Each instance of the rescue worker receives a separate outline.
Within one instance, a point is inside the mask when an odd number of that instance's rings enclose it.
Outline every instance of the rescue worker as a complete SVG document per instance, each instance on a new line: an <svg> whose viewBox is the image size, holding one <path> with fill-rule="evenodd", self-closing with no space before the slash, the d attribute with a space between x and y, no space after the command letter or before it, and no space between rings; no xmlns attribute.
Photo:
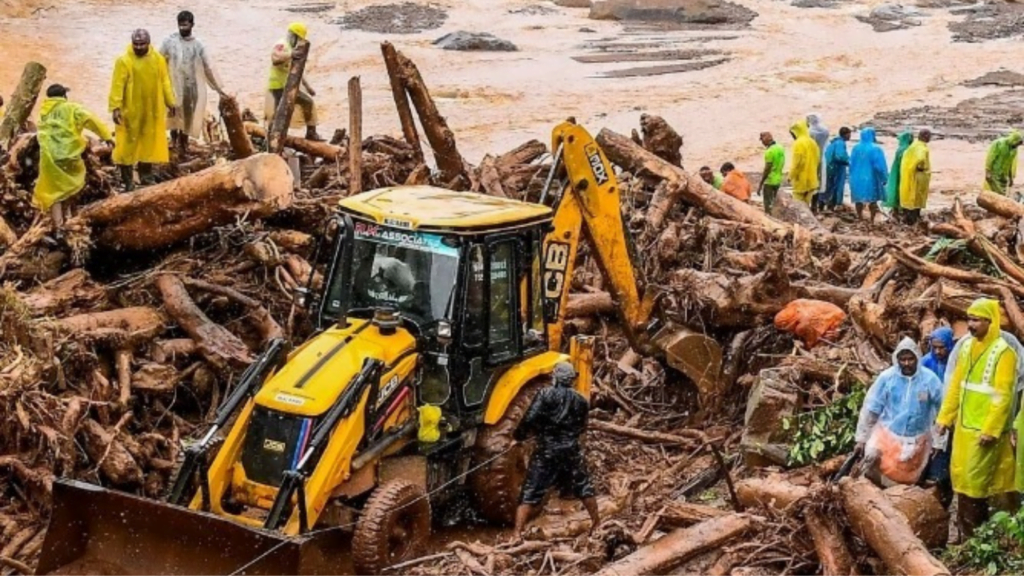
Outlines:
<svg viewBox="0 0 1024 576"><path fill-rule="evenodd" d="M818 194L824 194L827 180L826 165L824 158L824 153L829 143L830 131L822 122L819 115L815 113L809 113L806 118L808 124L810 137L814 140L818 147L820 154L818 166L819 166L819 184Z"/></svg>
<svg viewBox="0 0 1024 576"><path fill-rule="evenodd" d="M765 212L770 214L779 190L782 184L785 162L785 149L777 143L770 132L761 132L760 141L766 149L764 156L765 162L758 188L758 192L763 198Z"/></svg>
<svg viewBox="0 0 1024 576"><path fill-rule="evenodd" d="M721 191L741 201L745 202L750 199L751 191L751 185L746 177L742 172L735 168L734 164L730 162L725 162L721 168L721 173L724 178L721 187Z"/></svg>
<svg viewBox="0 0 1024 576"><path fill-rule="evenodd" d="M113 162L119 167L126 192L134 189L134 166L138 163L140 179L145 184L155 183L152 171L153 164L168 163L169 157L166 130L166 117L177 115L176 102L168 73L166 62L161 54L152 48L150 36L147 30L139 29L132 33L132 43L115 64L109 98L109 107L115 126L116 145L112 155Z"/></svg>
<svg viewBox="0 0 1024 576"><path fill-rule="evenodd" d="M1008 135L994 141L989 148L986 160L984 189L1001 194L1006 195L1008 188L1012 187L1015 179L1018 149L1024 140L1020 132L1013 130Z"/></svg>
<svg viewBox="0 0 1024 576"><path fill-rule="evenodd" d="M790 129L790 133L794 140L792 165L789 176L793 191L793 198L810 206L819 190L819 167L821 154L817 144L809 135L807 122L802 120L795 123Z"/></svg>
<svg viewBox="0 0 1024 576"><path fill-rule="evenodd" d="M704 182L710 185L717 190L721 190L723 181L721 177L714 173L712 169L708 166L702 166L699 171L699 175Z"/></svg>
<svg viewBox="0 0 1024 576"><path fill-rule="evenodd" d="M816 206L820 209L828 208L833 211L838 206L842 205L850 161L846 143L851 139L851 130L847 127L842 127L837 137L833 139L825 150L824 157L827 177L824 193L817 199Z"/></svg>
<svg viewBox="0 0 1024 576"><path fill-rule="evenodd" d="M943 405L936 422L942 435L953 428L950 472L954 491L958 496L957 514L963 536L969 538L989 516L989 497L1003 497L1002 507L1015 509L1014 456L1010 432L1018 367L1018 354L1001 334L999 302L981 297L967 309L970 334L956 347L953 367Z"/></svg>
<svg viewBox="0 0 1024 576"><path fill-rule="evenodd" d="M273 118L279 105L284 93L295 48L300 40L306 40L308 32L306 24L296 22L289 25L286 38L277 42L274 47L271 57L271 66L268 85L269 95L268 104L272 102L272 108L268 107L266 114L268 121ZM296 104L302 115L293 115L293 124L304 124L306 128L306 139L317 141L323 141L317 131L318 121L314 99L316 92L310 85L304 76L301 82L306 91L300 90L297 95Z"/></svg>
<svg viewBox="0 0 1024 576"><path fill-rule="evenodd" d="M176 101L180 107L180 114L167 120L172 138L181 158L187 153L189 138L199 139L203 135L207 105L207 83L222 97L226 96L211 65L204 43L193 36L194 16L190 11L181 11L177 17L178 31L166 39L161 46L160 53L166 60Z"/></svg>
<svg viewBox="0 0 1024 576"><path fill-rule="evenodd" d="M895 153L892 165L890 167L889 177L886 186L886 197L885 206L891 209L894 215L899 218L901 213L900 206L900 194L901 172L902 159L913 141L913 135L908 129L899 135L898 140L898 147Z"/></svg>
<svg viewBox="0 0 1024 576"><path fill-rule="evenodd" d="M594 489L578 439L586 428L589 410L589 402L572 388L578 373L569 362L561 362L555 365L552 375L555 385L543 389L537 394L513 435L515 440L521 442L532 436L537 436L537 444L531 457L516 513L515 526L516 539L521 539L524 526L540 509L544 497L551 486L558 486L564 495L568 493L581 500L592 520L591 532L597 527L600 521Z"/></svg>
<svg viewBox="0 0 1024 576"><path fill-rule="evenodd" d="M927 465L932 447L932 425L942 404L943 388L941 380L929 370L921 368L919 348L911 338L904 338L893 353L893 365L878 376L868 392L861 410L855 435L856 451L864 456L865 465L872 475L879 473L890 481L905 484L916 484Z"/></svg>
<svg viewBox="0 0 1024 576"><path fill-rule="evenodd" d="M926 208L931 176L930 153L928 145L932 137L931 131L926 128L920 130L917 138L907 149L901 160L900 185L899 191L901 209L905 212L907 223L914 224L919 220L921 210Z"/></svg>
<svg viewBox="0 0 1024 576"><path fill-rule="evenodd" d="M87 129L111 145L112 136L107 126L96 116L80 105L67 100L68 88L59 84L53 84L46 89L46 98L42 104L37 136L40 149L39 175L34 189L33 202L43 211L50 210L56 235L60 236L65 217L64 202L80 192L86 184L86 167L81 154L86 150L87 142L81 133Z"/></svg>
<svg viewBox="0 0 1024 576"><path fill-rule="evenodd" d="M940 380L944 380L949 356L954 345L954 334L952 328L945 325L934 330L929 337L929 351L922 359L922 365L932 371Z"/></svg>
<svg viewBox="0 0 1024 576"><path fill-rule="evenodd" d="M858 219L863 219L863 212L865 205L869 208L871 222L873 223L878 213L878 202L884 200L888 173L888 168L883 150L876 142L876 132L874 128L864 128L860 134L860 141L853 149L851 156L850 181L851 195Z"/></svg>
<svg viewBox="0 0 1024 576"><path fill-rule="evenodd" d="M952 501L954 495L950 475L951 448L948 435L936 435L931 458L925 474L925 486L934 485L937 489L940 501L944 508L948 508ZM922 365L932 371L943 383L944 391L948 382L946 377L948 373L949 359L955 344L953 331L950 327L944 326L936 329L930 334L928 342L930 351L922 359Z"/></svg>

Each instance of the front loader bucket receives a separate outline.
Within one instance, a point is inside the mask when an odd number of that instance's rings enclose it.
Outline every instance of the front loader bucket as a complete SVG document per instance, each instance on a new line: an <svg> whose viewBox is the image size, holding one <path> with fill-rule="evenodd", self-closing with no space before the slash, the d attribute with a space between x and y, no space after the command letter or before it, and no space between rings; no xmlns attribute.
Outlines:
<svg viewBox="0 0 1024 576"><path fill-rule="evenodd" d="M682 372L694 382L702 397L711 398L722 391L722 349L715 340L701 333L669 323L662 327L653 338L654 344L664 352L668 364L673 368Z"/></svg>
<svg viewBox="0 0 1024 576"><path fill-rule="evenodd" d="M53 505L51 517L36 572L42 574L300 574L341 573L350 569L350 561L341 555L349 547L349 538L339 529L331 529L300 537L287 537L273 532L246 527L225 518L127 494L72 480L58 479L53 483Z"/></svg>

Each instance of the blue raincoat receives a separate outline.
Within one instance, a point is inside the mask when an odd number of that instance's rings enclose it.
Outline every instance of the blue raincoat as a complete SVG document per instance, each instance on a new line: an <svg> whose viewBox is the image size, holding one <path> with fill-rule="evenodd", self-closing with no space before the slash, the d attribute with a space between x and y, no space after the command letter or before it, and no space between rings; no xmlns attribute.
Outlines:
<svg viewBox="0 0 1024 576"><path fill-rule="evenodd" d="M842 205L850 160L847 150L846 140L837 135L829 144L825 150L824 157L827 169L827 176L825 193L818 201L823 204Z"/></svg>
<svg viewBox="0 0 1024 576"><path fill-rule="evenodd" d="M883 150L876 144L874 128L865 128L860 135L860 142L853 149L851 156L850 181L851 195L854 203L869 203L884 200L888 173L888 169Z"/></svg>
<svg viewBox="0 0 1024 576"><path fill-rule="evenodd" d="M931 350L922 358L921 362L922 366L929 369L938 376L939 379L944 381L946 369L948 362L949 356L952 352L954 344L954 334L952 328L944 326L936 329L931 334L928 341L930 349L932 341L938 340L944 343L947 353L947 358L944 360L939 360Z"/></svg>

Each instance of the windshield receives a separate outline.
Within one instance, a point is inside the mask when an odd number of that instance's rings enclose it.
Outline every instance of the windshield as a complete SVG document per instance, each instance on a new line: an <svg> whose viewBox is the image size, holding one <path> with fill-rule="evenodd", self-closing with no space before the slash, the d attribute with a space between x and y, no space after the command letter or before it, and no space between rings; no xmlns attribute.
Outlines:
<svg viewBox="0 0 1024 576"><path fill-rule="evenodd" d="M343 286L351 286L352 294L350 309L371 309L384 306L395 308L418 323L425 324L445 317L456 281L459 263L458 250L454 241L437 234L396 229L357 221L354 225L354 243L352 253L351 277L347 279L336 278L336 286L332 286L330 302L334 312L340 311L340 291Z"/></svg>

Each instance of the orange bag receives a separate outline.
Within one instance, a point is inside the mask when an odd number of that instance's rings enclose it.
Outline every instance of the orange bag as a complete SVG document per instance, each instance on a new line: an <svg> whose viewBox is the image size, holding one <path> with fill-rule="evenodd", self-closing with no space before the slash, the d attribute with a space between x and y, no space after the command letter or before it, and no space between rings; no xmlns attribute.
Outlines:
<svg viewBox="0 0 1024 576"><path fill-rule="evenodd" d="M798 299L791 302L775 316L774 324L777 329L791 333L801 340L809 349L814 347L820 339L827 336L832 337L846 318L845 312L837 306L831 303L817 300L803 299Z"/></svg>

